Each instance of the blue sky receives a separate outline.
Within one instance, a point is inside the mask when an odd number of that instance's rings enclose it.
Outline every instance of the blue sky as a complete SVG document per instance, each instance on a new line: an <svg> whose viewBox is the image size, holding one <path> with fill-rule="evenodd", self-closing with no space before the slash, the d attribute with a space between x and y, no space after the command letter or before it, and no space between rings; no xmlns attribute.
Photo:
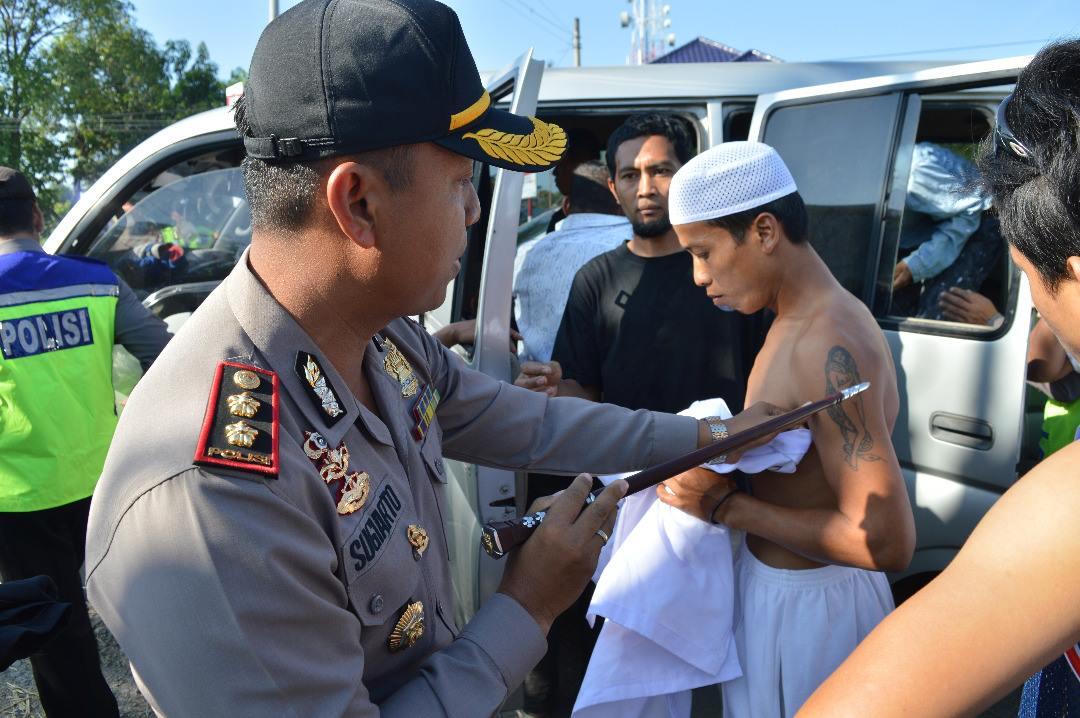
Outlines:
<svg viewBox="0 0 1080 718"><path fill-rule="evenodd" d="M1080 2L1076 0L906 0L896 3L883 0L768 0L721 2L714 0L664 0L672 6L670 17L677 45L702 35L742 50L756 48L790 61L866 58L873 59L967 60L1030 54L1049 39L1080 35ZM480 69L498 69L532 45L538 58L562 67L573 63L570 45L572 18L581 17L583 65L624 65L630 46L630 30L619 28L618 13L631 8L625 0L458 0L447 3L456 9ZM246 67L267 17L269 0L134 0L137 21L161 43L170 38L206 42L224 77L235 66ZM292 0L280 0L282 12L296 3Z"/></svg>

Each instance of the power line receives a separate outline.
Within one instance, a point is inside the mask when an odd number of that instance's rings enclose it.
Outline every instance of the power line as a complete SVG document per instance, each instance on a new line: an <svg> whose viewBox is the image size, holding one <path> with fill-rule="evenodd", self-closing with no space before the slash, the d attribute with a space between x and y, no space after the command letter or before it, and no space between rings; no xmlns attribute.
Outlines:
<svg viewBox="0 0 1080 718"><path fill-rule="evenodd" d="M921 55L937 53L985 49L1034 44L1042 44L1049 41L1044 38L1039 39L966 46L949 47L914 51L907 51L869 55L835 58L829 58L830 61L848 61L895 57L914 55Z"/></svg>
<svg viewBox="0 0 1080 718"><path fill-rule="evenodd" d="M559 26L562 27L563 23L562 19L558 16L546 2L541 1L533 4L545 12L543 13L552 21Z"/></svg>
<svg viewBox="0 0 1080 718"><path fill-rule="evenodd" d="M532 7L519 0L512 0L519 6L555 30L562 34L567 32L567 28L560 23L552 20L540 14ZM507 2L511 2L511 0L507 0Z"/></svg>
<svg viewBox="0 0 1080 718"><path fill-rule="evenodd" d="M534 27L539 30L546 32L551 36L556 38L564 43L570 44L567 35L562 32L557 32L551 29L547 25L534 24ZM506 0L507 7L513 10L523 17L526 17L521 9L516 5L510 3L509 0ZM529 8L525 8L530 10L531 13L533 11Z"/></svg>

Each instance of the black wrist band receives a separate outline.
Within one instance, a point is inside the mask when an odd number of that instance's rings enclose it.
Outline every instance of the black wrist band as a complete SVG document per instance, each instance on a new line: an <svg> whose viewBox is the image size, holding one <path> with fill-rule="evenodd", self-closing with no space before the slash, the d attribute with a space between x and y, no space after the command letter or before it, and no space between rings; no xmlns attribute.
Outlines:
<svg viewBox="0 0 1080 718"><path fill-rule="evenodd" d="M726 501L734 494L740 492L740 488L734 488L717 501L717 502L709 513L709 523L716 524L720 523L715 520L715 513L725 501Z"/></svg>

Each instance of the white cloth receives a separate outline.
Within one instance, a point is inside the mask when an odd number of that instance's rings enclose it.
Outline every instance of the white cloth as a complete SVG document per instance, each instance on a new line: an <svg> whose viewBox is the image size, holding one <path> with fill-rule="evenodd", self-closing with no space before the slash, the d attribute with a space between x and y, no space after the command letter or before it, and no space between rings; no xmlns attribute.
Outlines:
<svg viewBox="0 0 1080 718"><path fill-rule="evenodd" d="M623 500L611 539L603 550L588 618L603 615L605 619L572 714L581 718L632 717L685 718L690 715L691 689L735 678L740 672L732 631L734 588L731 540L727 527L706 523L656 500L655 492L648 489ZM707 467L722 474L737 469L752 473L769 469L791 474L810 446L810 433L806 429L783 433L767 445L747 452L738 464ZM731 415L722 399L696 402L681 414L697 417ZM619 477L600 477L607 483Z"/></svg>
<svg viewBox="0 0 1080 718"><path fill-rule="evenodd" d="M556 335L564 312L574 277L579 269L591 259L618 246L632 237L630 222L623 216L589 213L572 213L559 223L556 230L538 240L526 250L523 244L518 256L524 254L520 269L516 271L514 279L515 313L518 328L524 339L521 360L550 361Z"/></svg>
<svg viewBox="0 0 1080 718"><path fill-rule="evenodd" d="M693 158L678 170L671 181L668 200L670 221L675 226L727 216L755 208L797 191L796 183L784 162L772 147L759 142L733 141L715 146Z"/></svg>
<svg viewBox="0 0 1080 718"><path fill-rule="evenodd" d="M833 565L804 570L787 570L770 567L756 559L744 543L735 564L737 591L735 629L735 640L743 675L722 685L724 718L776 718L793 716L819 685L842 663L858 644L894 607L891 591L884 573Z"/></svg>

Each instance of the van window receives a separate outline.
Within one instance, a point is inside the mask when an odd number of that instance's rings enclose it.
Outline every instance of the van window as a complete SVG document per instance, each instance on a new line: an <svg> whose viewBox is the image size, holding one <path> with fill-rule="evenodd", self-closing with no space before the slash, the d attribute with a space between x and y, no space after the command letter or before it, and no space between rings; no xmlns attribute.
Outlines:
<svg viewBox="0 0 1080 718"><path fill-rule="evenodd" d="M898 233L885 237L878 277L891 279L883 283L889 299L875 308L881 316L915 323L919 331L992 333L1008 313L1014 274L989 196L982 188L974 160L979 144L992 130L994 103L954 96L923 94L914 145L901 146L897 151L909 154L904 157L897 156L897 167L911 166L905 179L897 176L894 191L905 193L904 207Z"/></svg>
<svg viewBox="0 0 1080 718"><path fill-rule="evenodd" d="M213 154L186 160L159 173L125 200L121 213L101 231L90 247L88 255L105 261L142 298L166 287L223 280L251 240L251 220L240 169Z"/></svg>
<svg viewBox="0 0 1080 718"><path fill-rule="evenodd" d="M877 263L880 238L880 214L886 179L892 162L893 143L900 97L896 94L838 100L802 106L778 107L767 117L763 141L776 148L792 172L808 209L810 224L810 242L843 286L865 301L867 297L869 272Z"/></svg>

